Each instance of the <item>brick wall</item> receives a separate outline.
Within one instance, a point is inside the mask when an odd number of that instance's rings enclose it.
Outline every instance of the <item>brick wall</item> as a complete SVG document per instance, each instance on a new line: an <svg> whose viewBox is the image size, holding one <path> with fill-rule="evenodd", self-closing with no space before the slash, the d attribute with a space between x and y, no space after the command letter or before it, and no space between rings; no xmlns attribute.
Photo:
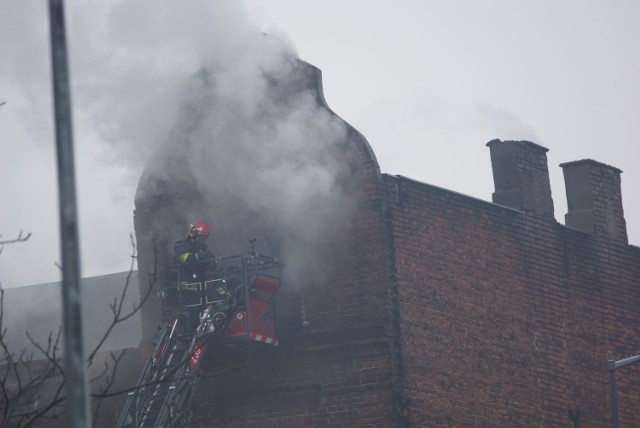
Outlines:
<svg viewBox="0 0 640 428"><path fill-rule="evenodd" d="M554 219L483 201L402 177L382 176L364 150L355 154L362 166L344 184L352 190L357 207L350 221L328 241L318 258L324 269L304 284L291 284L300 296L305 326L302 332L282 338L279 348L249 344L211 349L209 374L200 384L194 404L195 426L398 426L404 404L409 403L409 426L570 426L573 419L581 427L610 425L608 359L618 360L635 354L640 312L640 250L618 239L585 233L558 224ZM624 425L640 425L639 387L633 368L618 374L620 414Z"/></svg>
<svg viewBox="0 0 640 428"><path fill-rule="evenodd" d="M193 426L204 427L214 426L237 427L291 427L314 426L353 427L394 426L394 414L391 371L389 351L383 330L379 326L338 332L307 334L282 340L278 348L252 347L240 347L233 350L231 355L224 355L225 350L212 349L209 356L222 365L231 361L243 365L242 369L203 380L199 386L193 408L196 409Z"/></svg>
<svg viewBox="0 0 640 428"><path fill-rule="evenodd" d="M531 142L490 142L496 180L495 204L396 176L383 175L365 138L345 122L346 136L328 156L342 166L337 178L345 203L353 205L348 217L335 220L340 226L301 250L314 261L303 269L284 258L286 270L298 272L283 281L279 321L284 333L278 348L250 343L229 347L221 344L208 352L207 375L202 379L193 404L195 426L267 427L306 426L348 427L439 426L562 426L599 427L611 424L607 361L635 355L640 315L640 249L627 245L617 169L611 181L592 173L590 185L598 191L586 192L580 187L578 209L582 217L583 194L592 198L615 195L604 204L589 199L589 230L562 226L555 221L544 148ZM226 218L210 209L220 206L195 191L191 180L160 179L167 170L184 171L178 159L164 159L167 169L157 164L143 175L136 200L135 222L142 285L154 265L154 248L159 249L160 263L170 255L171 238L180 238L187 205L191 216L213 215L216 242L226 248L259 234L276 257L290 231L275 229L244 212L241 197ZM631 369L618 375L620 413L624 425L640 425L639 379ZM317 104L338 121L323 100L319 69L302 67L304 88L315 87ZM149 301L143 314L145 335L148 339L159 320L157 301ZM214 183L207 183L207 191L216 196ZM402 415L408 406L408 419Z"/></svg>
<svg viewBox="0 0 640 428"><path fill-rule="evenodd" d="M405 395L413 398L411 422L416 426L571 426L570 413L579 414L580 426L605 426L610 424L609 382L606 362L636 354L640 314L640 252L637 248L572 230L556 223L404 178L385 176L392 218L404 369ZM631 369L628 374L621 373L624 393L620 403L621 419L628 425L640 425L639 388Z"/></svg>
<svg viewBox="0 0 640 428"><path fill-rule="evenodd" d="M385 234L384 211L380 172L364 138L352 129L347 144L353 168L342 184L356 204L350 220L334 235L321 245L317 258L320 269L300 284L282 284L297 290L304 313L304 331L299 334L282 337L277 348L251 343L229 349L214 347L208 353L211 373L230 371L220 376L205 377L200 384L193 405L195 426L257 426L291 427L310 426L345 427L396 426L399 415L397 400L397 357L390 333L392 308L389 295L390 259L391 250ZM296 304L290 298L287 304Z"/></svg>

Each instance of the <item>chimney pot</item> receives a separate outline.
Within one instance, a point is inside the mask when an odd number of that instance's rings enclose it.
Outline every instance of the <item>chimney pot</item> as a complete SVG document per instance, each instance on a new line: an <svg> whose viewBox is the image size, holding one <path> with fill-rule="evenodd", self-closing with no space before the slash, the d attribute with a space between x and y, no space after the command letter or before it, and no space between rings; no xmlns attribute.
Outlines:
<svg viewBox="0 0 640 428"><path fill-rule="evenodd" d="M503 141L496 139L486 144L490 149L495 189L492 198L494 203L514 208L536 216L550 218L554 218L554 208L551 193L546 153L548 149L528 141Z"/></svg>
<svg viewBox="0 0 640 428"><path fill-rule="evenodd" d="M566 226L594 235L605 236L628 243L626 224L623 211L621 191L621 170L611 166L589 159L559 164L563 169L567 199L568 212L565 216L565 222Z"/></svg>

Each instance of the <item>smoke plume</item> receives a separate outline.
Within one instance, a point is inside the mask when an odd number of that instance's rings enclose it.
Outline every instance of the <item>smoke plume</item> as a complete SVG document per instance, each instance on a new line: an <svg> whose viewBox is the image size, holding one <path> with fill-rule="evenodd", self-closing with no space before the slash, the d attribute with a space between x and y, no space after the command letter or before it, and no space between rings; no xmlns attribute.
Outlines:
<svg viewBox="0 0 640 428"><path fill-rule="evenodd" d="M266 36L250 21L242 3L236 0L168 0L106 1L91 0L67 3L67 23L74 116L83 275L93 275L128 269L134 195L141 175L171 182L181 190L198 193L198 201L185 201L158 232L173 240L182 238L188 223L199 219L211 222L216 231L212 241L218 255L246 250L246 238L259 238L258 248L277 239L280 256L299 254L300 245L327 236L339 226L350 203L339 177L345 174L348 155L335 152L336 142L345 138L345 125L320 104L315 88L299 76L304 67L286 36L273 30ZM39 151L29 155L30 162L19 166L43 183L19 181L5 191L2 199L13 200L13 193L25 194L35 186L46 187L47 206L55 205L50 86L46 6L11 0L13 4L1 18L4 43L0 43L4 57L14 59L0 70L0 88L7 103L0 111L15 154L27 149ZM55 267L58 238L55 211L14 206L11 221L4 224L5 237L22 229L34 232L29 244L6 250L1 261L5 286L57 279L59 273ZM40 252L36 267L19 261Z"/></svg>
<svg viewBox="0 0 640 428"><path fill-rule="evenodd" d="M237 254L247 250L247 239L258 238L258 248L283 258L295 278L317 265L317 251L345 223L351 204L342 182L348 172L347 160L337 144L346 140L346 125L324 106L318 95L313 67L298 60L294 49L280 35L266 35L250 24L235 2L204 3L195 0L187 12L171 6L150 23L148 39L154 42L165 27L190 34L182 40L172 40L169 46L157 46L159 51L149 55L162 67L161 58L171 58L164 87L153 94L152 102L132 103L136 111L123 117L119 129L104 128L107 137L135 147L146 160L144 176L136 198L144 201L162 192L166 203L146 215L155 226L153 234L163 235L167 242L182 238L189 223L204 219L213 226L212 245L217 255ZM112 15L127 14L131 12L117 10ZM177 48L177 62L170 51Z"/></svg>
<svg viewBox="0 0 640 428"><path fill-rule="evenodd" d="M213 244L217 254L245 252L247 239L258 238L258 247L274 252L285 259L291 271L310 271L315 261L317 247L336 231L346 219L351 204L340 180L347 172L347 165L340 155L338 144L346 139L346 126L318 102L315 88L307 82L309 66L302 63L276 39L257 33L239 53L239 57L224 64L208 64L190 78L183 88L179 112L173 129L147 166L147 174L157 182L180 184L167 194L168 199L179 204L178 215L164 219L158 232L182 234L188 223L202 218L214 227ZM271 50L272 56L258 55Z"/></svg>

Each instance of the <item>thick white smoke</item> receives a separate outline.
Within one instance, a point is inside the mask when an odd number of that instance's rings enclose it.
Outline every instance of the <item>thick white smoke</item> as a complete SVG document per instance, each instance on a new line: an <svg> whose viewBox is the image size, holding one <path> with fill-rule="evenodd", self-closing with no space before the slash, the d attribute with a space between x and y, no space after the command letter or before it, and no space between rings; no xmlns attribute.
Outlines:
<svg viewBox="0 0 640 428"><path fill-rule="evenodd" d="M189 0L178 2L166 0L154 1L140 1L81 2L73 6L70 16L71 40L74 49L73 66L78 112L93 128L98 130L100 138L114 145L117 149L112 153L124 156L121 160L141 167L150 154L166 135L173 124L178 107L180 87L184 79L209 63L229 63L234 60L239 45L250 36L260 32L248 20L241 2L225 0ZM251 76L246 77L246 85L251 86ZM269 56L269 52L260 53Z"/></svg>
<svg viewBox="0 0 640 428"><path fill-rule="evenodd" d="M325 149L344 134L343 125L317 106L312 93L303 91L279 105L270 84L286 75L295 65L295 50L282 34L264 35L249 19L241 1L233 0L153 0L119 1L89 0L81 2L66 2L73 102L83 274L92 275L127 269L131 250L129 240L132 224L133 199L138 179L151 158L165 153L162 148L188 155L188 176L202 192L216 187L212 200L218 211L225 196L250 201L250 209L283 224L300 224L301 239L310 240L325 231L320 221L308 216L314 213L325 219L331 216L312 199L335 198L337 159L326 154ZM21 180L2 190L3 201L24 200L13 195L34 194L34 187L39 188L40 204L12 204L1 232L7 239L21 228L34 233L28 244L4 250L0 263L3 285L10 286L57 280L58 228L55 201L55 156L53 150L47 11L46 4L9 0L0 17L0 47L3 59L0 74L1 101L8 101L0 110L0 120L7 150L30 162L7 161L4 171L32 169L29 182ZM199 122L191 124L188 109L195 107ZM216 227L224 228L223 216L211 215ZM227 195L222 195L220 183L224 183ZM209 150L214 142L215 157Z"/></svg>
<svg viewBox="0 0 640 428"><path fill-rule="evenodd" d="M208 56L205 64L187 80L181 92L180 107L172 130L156 150L156 158L147 164L147 171L155 180L186 183L182 188L198 194L202 197L181 202L182 218L192 221L203 219L214 226L214 250L224 255L245 250L247 238L260 238L269 248L285 258L293 277L297 277L319 263L314 252L342 225L352 206L340 179L348 173L347 160L337 146L346 140L346 125L320 104L314 81L309 74L310 68L297 60L290 47L277 38L254 32L233 41L236 50L221 57ZM166 222L165 232L170 234L178 221L175 216Z"/></svg>
<svg viewBox="0 0 640 428"><path fill-rule="evenodd" d="M282 239L281 247L290 269L309 269L317 242L324 240L342 224L352 205L339 179L347 173L347 164L337 150L337 143L346 141L346 129L343 123L318 104L314 90L291 91L288 85L301 66L288 52L284 53L273 72L258 62L254 70L263 70L249 81L254 84L254 92L245 91L242 98L229 88L242 87L245 76L240 80L231 68L199 76L188 94L186 106L163 154L168 157L185 158L185 171L155 171L160 176L168 172L171 179L181 179L192 183L205 200L205 218L214 224L225 245L239 251L238 244L245 245L250 233ZM270 79L274 74L284 74L275 78L285 82L274 83ZM262 43L270 43L269 39L261 35ZM218 248L227 253L231 248Z"/></svg>
<svg viewBox="0 0 640 428"><path fill-rule="evenodd" d="M202 196L202 201L185 202L181 207L184 224L176 218L161 231L168 241L180 239L189 221L204 220L214 225L213 246L217 254L225 255L245 250L248 238L278 242L278 250L289 266L309 267L310 252L317 240L326 238L340 226L351 205L338 180L347 167L336 151L336 143L346 139L345 124L318 103L316 88L309 82L292 46L279 34L265 35L249 21L241 3L234 1L212 1L192 0L180 2L143 0L135 2L116 2L107 7L99 3L80 4L75 12L74 31L91 37L76 37L82 44L76 48L87 54L77 61L77 86L80 93L79 110L83 121L114 149L111 154L114 160L132 165L137 172L144 168L154 179L182 182ZM87 24L96 16L102 16L101 26Z"/></svg>

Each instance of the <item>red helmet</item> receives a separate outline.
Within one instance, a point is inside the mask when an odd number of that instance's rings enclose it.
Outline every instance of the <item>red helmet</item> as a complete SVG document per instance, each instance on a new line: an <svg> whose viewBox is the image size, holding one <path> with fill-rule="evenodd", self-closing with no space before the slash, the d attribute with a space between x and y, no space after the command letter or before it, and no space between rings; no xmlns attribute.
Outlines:
<svg viewBox="0 0 640 428"><path fill-rule="evenodd" d="M191 238L197 238L203 241L207 239L210 234L210 229L208 225L204 222L199 221L191 225L190 230L187 236Z"/></svg>

